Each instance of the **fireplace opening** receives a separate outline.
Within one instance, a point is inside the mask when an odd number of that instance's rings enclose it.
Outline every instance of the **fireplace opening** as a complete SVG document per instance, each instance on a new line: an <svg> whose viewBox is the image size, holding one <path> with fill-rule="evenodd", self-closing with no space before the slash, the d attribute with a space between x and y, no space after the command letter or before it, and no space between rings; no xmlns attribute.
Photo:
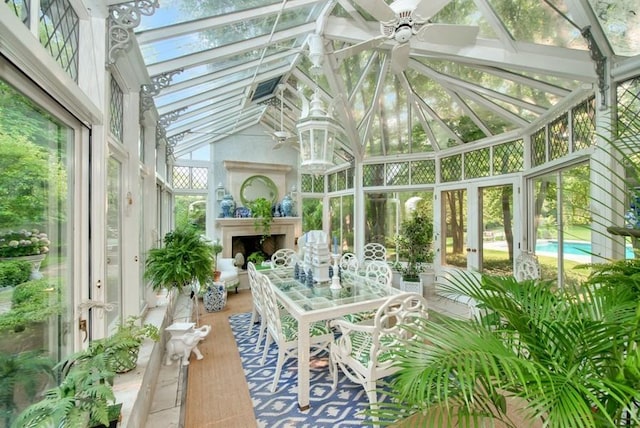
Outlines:
<svg viewBox="0 0 640 428"><path fill-rule="evenodd" d="M255 252L261 252L263 255L265 260L269 260L274 252L281 248L285 248L285 241L286 235L282 234L275 234L268 237L261 243L262 235L238 236L232 236L232 257L235 257L240 252L243 256L245 261L241 268L246 269L247 267L248 257Z"/></svg>

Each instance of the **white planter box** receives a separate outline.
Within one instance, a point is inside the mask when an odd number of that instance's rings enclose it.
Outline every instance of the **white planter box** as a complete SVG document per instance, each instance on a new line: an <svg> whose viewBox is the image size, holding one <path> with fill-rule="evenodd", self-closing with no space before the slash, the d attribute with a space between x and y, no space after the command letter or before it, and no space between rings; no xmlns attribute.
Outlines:
<svg viewBox="0 0 640 428"><path fill-rule="evenodd" d="M400 289L403 291L408 292L414 292L423 295L423 290L422 279L418 282L408 281L402 280Z"/></svg>

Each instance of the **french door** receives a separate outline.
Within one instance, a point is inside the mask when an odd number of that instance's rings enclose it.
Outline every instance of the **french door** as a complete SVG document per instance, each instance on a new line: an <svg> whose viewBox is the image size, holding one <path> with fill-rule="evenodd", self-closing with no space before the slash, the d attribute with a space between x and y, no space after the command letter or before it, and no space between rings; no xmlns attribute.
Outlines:
<svg viewBox="0 0 640 428"><path fill-rule="evenodd" d="M435 224L438 234L437 238L440 266L468 269L502 275L509 275L513 273L513 260L520 247L521 221L514 220L521 218L519 183L513 179L508 181L487 180L462 186L440 187L440 219Z"/></svg>

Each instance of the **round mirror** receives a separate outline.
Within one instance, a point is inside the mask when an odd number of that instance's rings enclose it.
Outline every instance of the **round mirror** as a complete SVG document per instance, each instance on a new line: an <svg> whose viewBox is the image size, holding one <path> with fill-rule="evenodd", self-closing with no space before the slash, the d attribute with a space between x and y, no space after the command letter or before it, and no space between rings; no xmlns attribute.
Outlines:
<svg viewBox="0 0 640 428"><path fill-rule="evenodd" d="M276 204L278 200L278 192L277 187L271 179L265 176L259 175L248 177L242 184L240 191L240 197L244 206L246 206L252 201L257 198L262 197L268 200L273 204Z"/></svg>

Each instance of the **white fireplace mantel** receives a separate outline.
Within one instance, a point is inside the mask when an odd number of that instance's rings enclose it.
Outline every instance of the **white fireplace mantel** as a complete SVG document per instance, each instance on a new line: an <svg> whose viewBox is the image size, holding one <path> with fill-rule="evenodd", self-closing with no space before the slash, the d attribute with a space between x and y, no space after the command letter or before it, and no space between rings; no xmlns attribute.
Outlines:
<svg viewBox="0 0 640 428"><path fill-rule="evenodd" d="M261 235L261 229L256 230L254 224L255 218L216 218L216 225L217 233L223 246L223 257L233 257L232 250L232 241L233 237ZM274 217L270 233L273 235L284 235L284 248L290 248L297 251L296 238L301 235L301 221L300 217Z"/></svg>

